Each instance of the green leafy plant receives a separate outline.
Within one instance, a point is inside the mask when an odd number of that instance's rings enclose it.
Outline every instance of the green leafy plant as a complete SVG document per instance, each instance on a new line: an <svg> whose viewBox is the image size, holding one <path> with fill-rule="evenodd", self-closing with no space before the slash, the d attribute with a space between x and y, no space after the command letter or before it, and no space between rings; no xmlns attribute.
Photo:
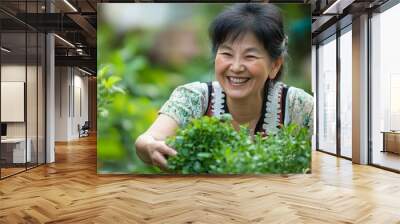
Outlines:
<svg viewBox="0 0 400 224"><path fill-rule="evenodd" d="M288 173L305 173L310 170L311 150L310 136L306 128L301 128L294 124L284 127L277 132L266 137L264 137L258 134L252 137L248 135L248 129L242 126L238 132L232 127L230 115L224 115L219 118L206 116L198 119L194 119L184 128L178 130L176 135L167 139L166 143L171 147L177 150L178 154L168 158L168 166L171 172L186 174L199 174L203 173L218 174L237 174Z"/></svg>

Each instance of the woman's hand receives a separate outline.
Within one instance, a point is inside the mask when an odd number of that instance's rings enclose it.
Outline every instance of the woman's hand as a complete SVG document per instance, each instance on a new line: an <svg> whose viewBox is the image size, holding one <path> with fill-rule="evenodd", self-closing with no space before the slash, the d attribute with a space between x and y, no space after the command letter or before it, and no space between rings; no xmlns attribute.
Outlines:
<svg viewBox="0 0 400 224"><path fill-rule="evenodd" d="M152 137L153 136L146 134L142 134L137 140L135 144L136 148L136 152L137 154L144 162L157 166L162 169L167 169L167 160L166 156L174 156L178 153L176 151L165 144L165 141L161 140L157 140Z"/></svg>
<svg viewBox="0 0 400 224"><path fill-rule="evenodd" d="M160 167L162 169L167 169L167 161L166 156L173 156L177 154L175 150L167 146L164 141L167 137L175 135L176 131L175 131L178 127L178 123L172 118L164 114L160 114L151 126L145 133L138 137L135 144L136 148L136 152L139 157L146 163Z"/></svg>

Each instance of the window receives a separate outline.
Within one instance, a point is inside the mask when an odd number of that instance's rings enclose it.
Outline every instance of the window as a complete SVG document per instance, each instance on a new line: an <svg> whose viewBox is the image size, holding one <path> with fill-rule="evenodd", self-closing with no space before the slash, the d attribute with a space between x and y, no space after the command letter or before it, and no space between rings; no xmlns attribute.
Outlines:
<svg viewBox="0 0 400 224"><path fill-rule="evenodd" d="M324 151L332 153L336 153L336 40L336 36L331 36L326 42L319 45L318 52L318 106L318 143L318 149Z"/></svg>
<svg viewBox="0 0 400 224"><path fill-rule="evenodd" d="M400 170L400 152L392 149L400 149L400 133L396 135L392 135L391 131L400 130L400 102L399 98L400 94L400 66L398 53L400 52L400 45L398 42L400 35L397 28L400 20L400 4L399 4L379 14L375 14L371 19L371 27L372 31L371 42L371 101L371 111L372 163L376 165L382 166L393 169ZM384 139L384 131L393 137L390 139ZM395 143L394 148L390 149L387 147L389 143Z"/></svg>
<svg viewBox="0 0 400 224"><path fill-rule="evenodd" d="M340 154L345 157L352 158L352 36L351 25L343 30L340 39L340 124Z"/></svg>

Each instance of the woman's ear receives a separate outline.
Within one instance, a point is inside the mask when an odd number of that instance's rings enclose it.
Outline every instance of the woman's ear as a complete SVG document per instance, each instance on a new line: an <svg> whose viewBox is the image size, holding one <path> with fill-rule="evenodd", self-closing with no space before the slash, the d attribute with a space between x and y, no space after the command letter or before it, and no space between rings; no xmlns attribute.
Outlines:
<svg viewBox="0 0 400 224"><path fill-rule="evenodd" d="M271 80L275 79L276 76L280 70L281 67L283 63L283 57L281 56L279 57L271 63L272 67L271 71L269 75L269 79Z"/></svg>

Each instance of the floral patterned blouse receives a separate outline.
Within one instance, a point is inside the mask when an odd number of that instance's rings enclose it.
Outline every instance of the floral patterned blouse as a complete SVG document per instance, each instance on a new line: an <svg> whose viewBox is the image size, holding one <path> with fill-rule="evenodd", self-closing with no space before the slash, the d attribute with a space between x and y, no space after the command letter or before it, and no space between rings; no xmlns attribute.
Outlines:
<svg viewBox="0 0 400 224"><path fill-rule="evenodd" d="M277 131L281 125L287 125L293 123L309 128L309 133L313 134L313 97L304 91L294 87L289 87L281 82L268 81L265 90L263 106L263 113L256 127L257 132L271 133ZM181 127L186 125L192 118L198 118L204 115L217 116L230 112L226 104L225 93L217 81L208 83L194 82L180 86L175 89L167 102L160 109L159 114L164 114L169 116L175 120Z"/></svg>

